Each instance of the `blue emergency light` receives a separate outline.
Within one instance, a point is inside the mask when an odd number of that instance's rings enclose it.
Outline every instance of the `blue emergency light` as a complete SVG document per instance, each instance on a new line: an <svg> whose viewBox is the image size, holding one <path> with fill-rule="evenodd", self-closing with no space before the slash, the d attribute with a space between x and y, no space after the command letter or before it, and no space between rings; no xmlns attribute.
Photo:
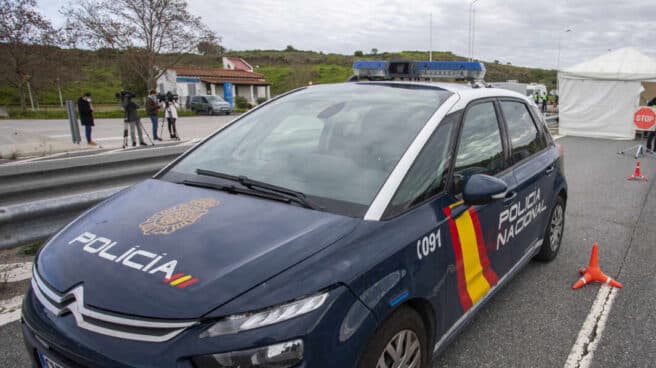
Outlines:
<svg viewBox="0 0 656 368"><path fill-rule="evenodd" d="M388 62L386 61L356 61L353 65L354 75L361 78L367 77L387 78Z"/></svg>
<svg viewBox="0 0 656 368"><path fill-rule="evenodd" d="M486 72L485 66L480 62L452 61L356 61L353 65L354 76L359 79L364 78L373 79L394 79L398 78L405 79L425 79L440 78L474 80L483 80Z"/></svg>

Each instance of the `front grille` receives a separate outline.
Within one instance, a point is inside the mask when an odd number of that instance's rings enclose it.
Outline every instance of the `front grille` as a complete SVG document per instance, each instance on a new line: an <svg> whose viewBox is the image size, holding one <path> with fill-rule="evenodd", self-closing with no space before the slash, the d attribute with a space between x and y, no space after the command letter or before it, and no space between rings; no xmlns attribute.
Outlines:
<svg viewBox="0 0 656 368"><path fill-rule="evenodd" d="M78 286L63 294L54 290L43 281L35 268L33 272L32 285L35 295L41 304L55 315L60 316L71 313L80 328L104 335L125 339L152 342L162 342L170 340L189 327L195 325L198 321L170 321L139 319L133 317L102 311L85 305L84 298L83 285Z"/></svg>

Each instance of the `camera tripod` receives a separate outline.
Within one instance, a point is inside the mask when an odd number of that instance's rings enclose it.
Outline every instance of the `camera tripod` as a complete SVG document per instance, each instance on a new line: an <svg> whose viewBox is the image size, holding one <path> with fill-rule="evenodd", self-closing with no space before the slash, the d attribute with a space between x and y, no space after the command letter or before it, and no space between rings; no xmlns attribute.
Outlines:
<svg viewBox="0 0 656 368"><path fill-rule="evenodd" d="M656 158L656 152L653 151L647 148L647 131L642 131L642 136L639 144L630 147L625 149L618 152L618 154L624 155L628 152L635 150L634 158L637 159L642 156L653 158Z"/></svg>
<svg viewBox="0 0 656 368"><path fill-rule="evenodd" d="M163 117L160 120L160 138L162 137L164 130L164 125L167 118ZM173 128L175 129L175 138L170 138L172 140L176 140L179 141L181 140L177 128ZM172 136L171 130L169 128L169 133L170 137Z"/></svg>
<svg viewBox="0 0 656 368"><path fill-rule="evenodd" d="M140 119L135 122L135 127L141 131L147 138L150 143L150 146L154 146L154 143L152 139L145 128L143 126ZM124 149L129 146L128 145L128 129L124 127L123 136L123 149ZM140 144L143 142L141 139ZM137 137L138 135L138 131L136 135Z"/></svg>

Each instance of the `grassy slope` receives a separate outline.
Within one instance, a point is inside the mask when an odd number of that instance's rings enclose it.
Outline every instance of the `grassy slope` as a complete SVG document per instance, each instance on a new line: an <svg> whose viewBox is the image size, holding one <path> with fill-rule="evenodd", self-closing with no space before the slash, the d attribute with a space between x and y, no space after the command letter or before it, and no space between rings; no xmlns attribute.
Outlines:
<svg viewBox="0 0 656 368"><path fill-rule="evenodd" d="M276 95L311 82L315 84L343 82L352 74L351 64L357 59L375 59L392 60L396 59L425 60L429 57L426 52L408 51L356 57L348 55L318 53L310 51L250 50L248 51L231 51L227 55L242 57L255 67L257 72L263 73L272 84L272 95ZM75 80L64 85L63 90L64 99L75 99L87 91L93 94L94 104L116 104L114 93L122 88L117 64L118 56L106 50L97 51L65 50L78 60ZM555 84L555 71L511 66L486 62L487 74L486 81L504 81L510 79L515 79L521 82L542 82L553 88ZM184 55L179 65L205 67L220 67L221 59L216 56ZM0 106L14 106L19 103L16 89L0 84ZM59 105L59 98L56 88L52 87L35 92L41 105ZM432 58L436 60L465 60L449 52L435 52ZM59 117L59 112L51 112Z"/></svg>

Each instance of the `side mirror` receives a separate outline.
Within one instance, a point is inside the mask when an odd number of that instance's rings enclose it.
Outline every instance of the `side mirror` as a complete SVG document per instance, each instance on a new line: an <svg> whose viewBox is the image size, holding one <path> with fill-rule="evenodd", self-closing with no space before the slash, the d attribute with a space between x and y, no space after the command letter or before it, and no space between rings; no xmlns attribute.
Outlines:
<svg viewBox="0 0 656 368"><path fill-rule="evenodd" d="M463 192L463 199L466 204L475 205L486 204L498 199L504 198L508 190L507 185L505 182L495 177L483 174L476 174L471 176L465 185Z"/></svg>

